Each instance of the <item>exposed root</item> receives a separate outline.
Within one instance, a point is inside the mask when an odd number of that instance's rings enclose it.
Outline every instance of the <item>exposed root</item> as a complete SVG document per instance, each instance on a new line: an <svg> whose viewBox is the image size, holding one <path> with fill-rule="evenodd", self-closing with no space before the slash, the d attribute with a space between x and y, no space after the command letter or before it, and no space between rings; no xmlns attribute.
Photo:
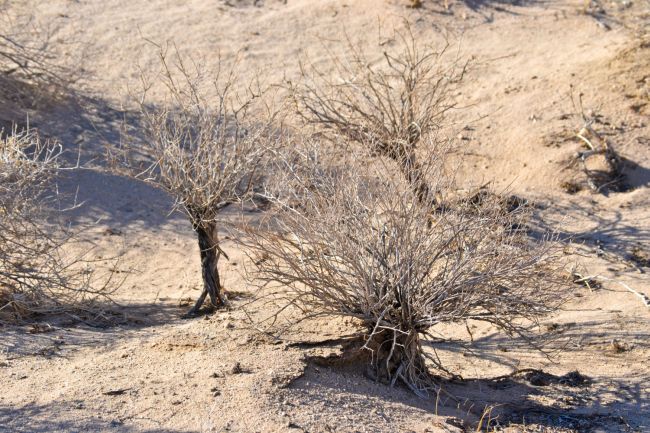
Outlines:
<svg viewBox="0 0 650 433"><path fill-rule="evenodd" d="M407 332L396 329L384 329L380 330L374 329L372 333L368 336L363 348L370 351L371 355L370 373L377 381L388 384L392 387L398 382L405 385L418 396L424 398L428 397L431 391L436 391L440 388L435 382L433 377L427 368L420 341L419 333L413 330Z"/></svg>

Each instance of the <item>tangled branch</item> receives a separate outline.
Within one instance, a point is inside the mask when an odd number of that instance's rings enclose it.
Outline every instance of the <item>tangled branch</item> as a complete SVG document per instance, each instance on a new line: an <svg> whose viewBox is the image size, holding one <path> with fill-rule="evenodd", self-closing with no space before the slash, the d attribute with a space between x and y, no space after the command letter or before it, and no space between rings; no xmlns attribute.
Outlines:
<svg viewBox="0 0 650 433"><path fill-rule="evenodd" d="M211 81L214 97L207 96L202 75L196 64L185 62L176 50L171 61L166 47L158 46L162 70L160 82L165 86L167 99L164 104L157 106L148 102L148 92L154 84L143 77L144 90L140 103L140 107L145 143L140 151L150 156L154 161L135 176L157 186L171 194L175 200L175 207L186 214L197 234L200 249L204 290L189 314L196 314L209 294L212 307L227 304L227 299L222 289L218 268L218 261L222 255L227 257L220 246L218 231L221 222L219 216L223 209L234 203L240 203L253 197L255 188L264 174L270 148L274 143L272 123L273 115L254 117L250 111L264 90L259 86L250 85L244 96L236 90L236 77L234 69L225 71L219 66ZM131 144L131 151L137 145Z"/></svg>

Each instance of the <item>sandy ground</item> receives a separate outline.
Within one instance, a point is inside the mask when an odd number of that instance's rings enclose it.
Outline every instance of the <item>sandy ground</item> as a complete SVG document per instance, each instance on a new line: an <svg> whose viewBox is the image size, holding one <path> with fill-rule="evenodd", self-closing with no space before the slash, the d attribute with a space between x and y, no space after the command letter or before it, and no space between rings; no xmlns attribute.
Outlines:
<svg viewBox="0 0 650 433"><path fill-rule="evenodd" d="M75 152L79 147L86 167L61 179L61 189L78 192L85 204L74 216L75 221L99 221L87 235L101 257L124 253L122 265L132 272L115 299L120 305L107 328L58 318L48 332L34 332L33 324L0 327L0 432L186 432L475 431L478 419L490 407L500 426L513 431L650 432L650 308L616 281L650 295L648 278L650 242L650 43L639 36L650 19L650 4L643 0L611 3L602 18L580 13L583 1L451 1L449 12L439 3L425 0L423 9L409 9L405 0L292 0L284 1L126 0L28 1L36 16L57 28L57 37L74 43L58 47L63 59L75 59L84 72L77 91L84 96L80 103L56 105L30 114L34 125ZM607 277L600 288L569 286L576 298L563 311L545 321L549 333L558 334L549 358L487 327L473 326L471 339L464 325L434 329L454 341L434 347L448 368L471 381L443 384L444 393L422 400L403 388L391 389L366 378L360 365L325 365L316 358L341 351L340 344L309 345L350 334L355 329L344 321L311 321L273 338L252 324L268 316L269 308L251 301L254 289L244 278L246 256L229 240L223 246L231 258L221 266L234 308L191 320L180 319L201 289L198 248L191 228L181 215L169 215L172 199L152 187L108 172L102 158L106 149L119 144L124 107L141 71L157 72L156 50L146 40L175 43L179 50L215 68L219 52L226 64L238 55L244 78L260 72L271 82L295 76L300 56L318 63L326 59L328 47L345 36L366 45L370 56L381 56L378 35L402 24L405 17L428 43L441 44L444 35L474 64L458 96L467 107L454 113L454 129L463 143L458 180L464 188L492 181L495 186L536 202L539 223L573 239L567 246L567 256L583 274ZM582 171L571 161L582 145L574 136L583 123L572 101L581 93L585 111L597 120L594 125L626 160L626 191L601 194L586 189L567 194L566 182L584 182ZM524 368L541 369L551 376L520 375L510 378L494 379ZM572 376L562 376L575 370L589 379L584 383Z"/></svg>

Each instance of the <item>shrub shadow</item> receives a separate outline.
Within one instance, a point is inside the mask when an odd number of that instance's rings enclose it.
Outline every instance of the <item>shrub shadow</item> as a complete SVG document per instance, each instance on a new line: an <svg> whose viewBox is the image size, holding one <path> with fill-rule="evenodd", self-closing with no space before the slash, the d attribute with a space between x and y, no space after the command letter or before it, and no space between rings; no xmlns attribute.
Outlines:
<svg viewBox="0 0 650 433"><path fill-rule="evenodd" d="M434 347L459 360L471 350L472 356L506 367L515 372L506 376L456 379L437 378L439 393L432 392L427 399L418 398L409 389L397 385L393 388L377 382L366 375L366 366L361 357L345 352L344 346L340 346L341 356L307 357L309 364L304 376L290 384L291 390L319 405L330 405L333 401L349 403L355 410L345 414L353 420L357 413L366 415L377 407L377 401L382 401L381 407L397 404L407 405L429 414L456 418L464 428L475 429L484 413L483 428L493 428L511 426L536 425L544 431L548 429L566 429L583 432L601 429L610 432L645 431L650 424L650 389L645 386L641 378L587 377L577 372L571 372L558 376L536 369L517 370L518 366L499 354L504 346L511 352L526 352L532 350L528 342L498 334L476 338L472 343L454 342L425 343L425 347ZM602 356L622 359L626 356L611 347L611 341L620 340L634 353L646 353L650 348L650 330L645 329L643 317L635 321L626 320L627 328L636 330L628 333L611 320L592 320L555 328L547 343L552 359L574 353L588 353L584 356ZM326 340L320 347L333 347Z"/></svg>
<svg viewBox="0 0 650 433"><path fill-rule="evenodd" d="M61 207L71 210L64 212L72 224L84 222L100 223L119 230L135 224L150 228L155 228L170 223L177 225L185 223L185 218L178 212L173 212L174 206L173 200L168 194L152 185L128 177L93 169L80 169L62 173L57 182L57 187L61 193Z"/></svg>
<svg viewBox="0 0 650 433"><path fill-rule="evenodd" d="M64 313L36 316L24 321L0 326L0 351L8 359L15 359L28 356L36 356L50 358L66 358L68 353L84 347L110 346L131 337L131 333L150 328L155 328L165 324L180 323L189 307L160 302L144 303L131 303L124 305L107 302L103 304L94 303L86 309L72 310Z"/></svg>
<svg viewBox="0 0 650 433"><path fill-rule="evenodd" d="M302 400L306 399L310 401L309 407L328 406L336 402L348 422L354 422L356 416L363 417L364 425L372 421L367 414L382 412L377 408L405 405L427 414L451 418L447 422L470 431L477 429L481 418L486 415L481 428L493 428L511 426L535 425L543 431L547 429L570 429L578 431L592 431L600 427L609 432L626 432L646 428L650 423L650 419L645 415L650 409L650 392L639 383L632 384L614 380L599 381L573 373L562 376L555 376L539 370L531 370L529 375L520 375L509 377L451 380L439 379L440 391L424 399L416 397L411 391L397 385L393 388L363 376L363 366L327 366L311 364L306 370L304 376L292 383L289 388ZM565 380L574 376L582 377L585 381L570 382ZM538 377L550 378L548 382L539 382ZM379 425L383 425L384 419L378 417Z"/></svg>
<svg viewBox="0 0 650 433"><path fill-rule="evenodd" d="M23 433L56 432L86 432L113 431L125 433L135 432L144 433L180 433L180 430L162 427L150 429L145 429L129 423L129 418L122 419L117 415L112 419L100 411L94 412L78 410L83 407L84 402L80 400L66 403L60 403L40 404L32 403L21 406L0 405L0 432Z"/></svg>
<svg viewBox="0 0 650 433"><path fill-rule="evenodd" d="M587 248L591 254L616 262L623 262L627 266L642 272L645 265L639 262L638 254L644 252L650 254L644 246L650 245L650 230L645 228L650 226L650 214L643 211L650 203L645 199L635 198L634 209L608 207L607 209L595 207L591 202L581 197L574 200L554 203L545 211L540 213L535 217L534 226L532 233L534 237L541 237L545 233L554 233L560 241L573 243L577 247ZM567 221L567 215L571 215L571 219ZM650 171L643 175L650 176Z"/></svg>
<svg viewBox="0 0 650 433"><path fill-rule="evenodd" d="M551 3L546 0L461 0L461 2L473 11L478 11L482 9L492 9L496 11L508 13L514 15L519 15L519 13L510 9L505 8L514 6L519 7L524 7L534 5L546 5Z"/></svg>
<svg viewBox="0 0 650 433"><path fill-rule="evenodd" d="M636 162L624 157L621 157L623 166L624 184L626 191L628 191L643 187L646 187L650 185L650 169L643 166ZM646 144L650 144L650 139L648 139Z"/></svg>

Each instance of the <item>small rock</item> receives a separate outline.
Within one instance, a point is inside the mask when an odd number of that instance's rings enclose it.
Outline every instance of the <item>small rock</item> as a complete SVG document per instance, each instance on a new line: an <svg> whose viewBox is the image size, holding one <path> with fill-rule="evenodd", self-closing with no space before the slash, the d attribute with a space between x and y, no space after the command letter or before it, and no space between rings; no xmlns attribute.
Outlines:
<svg viewBox="0 0 650 433"><path fill-rule="evenodd" d="M237 344L241 346L249 344L253 340L252 336L248 335L246 335L239 339L238 338Z"/></svg>
<svg viewBox="0 0 650 433"><path fill-rule="evenodd" d="M104 233L105 235L114 236L118 236L123 234L123 233L120 229L112 228L107 228Z"/></svg>
<svg viewBox="0 0 650 433"><path fill-rule="evenodd" d="M622 353L631 350L631 348L628 344L621 342L616 339L613 339L610 344L609 348L612 352L617 353Z"/></svg>

